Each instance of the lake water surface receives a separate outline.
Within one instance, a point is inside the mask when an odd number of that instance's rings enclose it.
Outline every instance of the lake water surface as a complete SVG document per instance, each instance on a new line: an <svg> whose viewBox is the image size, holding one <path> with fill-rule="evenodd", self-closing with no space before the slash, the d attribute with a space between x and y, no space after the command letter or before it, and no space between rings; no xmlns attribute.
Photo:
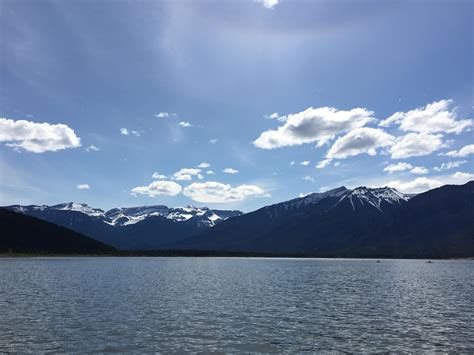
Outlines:
<svg viewBox="0 0 474 355"><path fill-rule="evenodd" d="M48 258L0 259L0 352L17 351L57 351L62 352L87 351L184 352L195 351L218 352L286 352L327 351L331 352L436 351L474 352L474 261L434 261L432 265L420 260L354 260L227 258L91 258Z"/></svg>

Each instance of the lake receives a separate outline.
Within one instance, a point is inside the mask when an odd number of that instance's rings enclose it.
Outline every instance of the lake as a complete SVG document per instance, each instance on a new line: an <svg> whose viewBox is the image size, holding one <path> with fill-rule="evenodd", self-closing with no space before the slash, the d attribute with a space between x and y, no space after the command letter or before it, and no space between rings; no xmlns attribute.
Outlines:
<svg viewBox="0 0 474 355"><path fill-rule="evenodd" d="M160 352L287 352L324 351L332 352L437 351L474 352L474 261L435 261L430 264L422 260L356 260L235 258L71 257L0 259L0 352L18 351L101 352L111 351Z"/></svg>

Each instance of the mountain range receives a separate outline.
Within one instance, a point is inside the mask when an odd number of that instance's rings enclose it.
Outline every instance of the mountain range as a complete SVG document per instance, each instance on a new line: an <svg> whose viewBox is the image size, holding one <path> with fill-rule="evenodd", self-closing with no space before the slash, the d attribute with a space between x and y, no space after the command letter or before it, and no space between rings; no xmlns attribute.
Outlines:
<svg viewBox="0 0 474 355"><path fill-rule="evenodd" d="M415 196L405 195L392 188L381 188L375 189L360 187L352 190L342 187L323 193L314 193L304 197L265 207L237 218L231 219L194 237L176 243L172 248L213 250L243 251L302 254L317 256L340 257L459 257L474 256L474 181L461 186L444 186Z"/></svg>
<svg viewBox="0 0 474 355"><path fill-rule="evenodd" d="M204 207L200 208L192 206L175 208L171 208L161 205L124 208L115 208L107 211L91 207L86 204L70 202L51 206L43 205L36 205L22 206L18 205L8 206L9 210L39 218L89 236L99 241L124 250L146 250L159 249L196 234L205 229L212 227L230 217L240 216L242 212L238 211L214 210Z"/></svg>
<svg viewBox="0 0 474 355"><path fill-rule="evenodd" d="M7 206L10 210L43 219L81 233L102 242L124 250L148 250L157 249L221 251L344 257L474 257L474 181L460 186L448 185L416 195L406 195L390 187L378 188L359 187L354 189L341 187L322 193L314 193L298 198L269 206L244 214L239 211L212 210L204 207L169 208L165 206L151 206L128 208L117 208L107 211L93 208L83 204L69 203L51 206Z"/></svg>

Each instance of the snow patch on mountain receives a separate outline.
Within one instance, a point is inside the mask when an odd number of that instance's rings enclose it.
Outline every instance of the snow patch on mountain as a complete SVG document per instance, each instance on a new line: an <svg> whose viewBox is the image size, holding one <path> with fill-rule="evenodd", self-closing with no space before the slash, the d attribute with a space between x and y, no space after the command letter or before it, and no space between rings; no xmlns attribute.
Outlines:
<svg viewBox="0 0 474 355"><path fill-rule="evenodd" d="M70 203L65 203L52 206L50 207L53 209L60 210L75 211L80 212L93 217L104 217L105 215L103 210L95 208L93 208L84 203L80 203L68 202Z"/></svg>

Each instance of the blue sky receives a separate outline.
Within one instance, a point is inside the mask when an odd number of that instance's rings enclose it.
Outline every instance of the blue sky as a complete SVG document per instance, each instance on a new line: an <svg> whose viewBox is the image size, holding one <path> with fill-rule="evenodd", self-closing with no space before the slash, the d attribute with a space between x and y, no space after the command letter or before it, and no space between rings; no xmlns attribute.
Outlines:
<svg viewBox="0 0 474 355"><path fill-rule="evenodd" d="M248 211L307 193L339 186L393 186L405 192L419 192L447 183L462 183L474 179L473 112L473 6L471 1L299 1L295 0L239 1L132 1L112 0L56 1L0 1L0 204L51 204L74 200L102 208L150 204L211 206L221 208L236 208Z"/></svg>

